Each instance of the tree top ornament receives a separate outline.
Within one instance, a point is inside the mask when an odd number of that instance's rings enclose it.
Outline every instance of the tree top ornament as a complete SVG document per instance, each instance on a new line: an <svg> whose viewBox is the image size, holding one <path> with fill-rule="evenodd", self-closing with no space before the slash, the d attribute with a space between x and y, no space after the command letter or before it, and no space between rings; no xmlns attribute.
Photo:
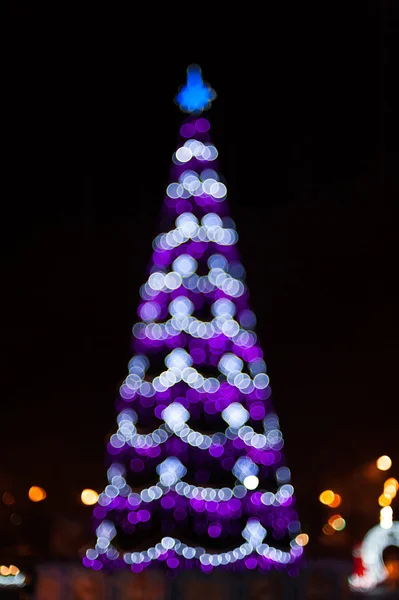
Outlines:
<svg viewBox="0 0 399 600"><path fill-rule="evenodd" d="M187 70L187 83L181 87L179 92L176 97L176 101L182 111L193 114L200 114L201 112L210 108L212 102L216 97L216 93L207 83L203 81L201 69L198 64L191 64Z"/></svg>

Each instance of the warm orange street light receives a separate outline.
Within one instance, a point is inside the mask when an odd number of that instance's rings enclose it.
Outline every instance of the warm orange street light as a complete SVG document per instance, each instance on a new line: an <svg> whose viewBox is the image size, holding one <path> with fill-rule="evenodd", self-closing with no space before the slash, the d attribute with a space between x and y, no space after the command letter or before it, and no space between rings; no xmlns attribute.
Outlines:
<svg viewBox="0 0 399 600"><path fill-rule="evenodd" d="M45 499L47 495L44 489L40 487L36 486L32 486L29 490L28 494L29 498L32 502L39 502Z"/></svg>

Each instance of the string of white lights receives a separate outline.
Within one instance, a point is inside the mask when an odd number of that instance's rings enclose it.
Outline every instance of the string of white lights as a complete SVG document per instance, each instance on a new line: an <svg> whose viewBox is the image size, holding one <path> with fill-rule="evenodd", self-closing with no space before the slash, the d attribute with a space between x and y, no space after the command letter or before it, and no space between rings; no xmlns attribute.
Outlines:
<svg viewBox="0 0 399 600"><path fill-rule="evenodd" d="M222 432L218 432L211 435L204 434L189 427L186 422L190 418L190 414L180 402L173 402L162 411L162 417L166 422L151 433L143 434L137 433L136 425L138 417L136 412L131 409L124 409L118 416L117 421L119 426L117 432L110 437L110 444L115 448L123 448L126 444L131 447L140 449L156 447L166 442L173 433L185 443L203 450L207 450L214 444L224 446L228 440L233 441L240 438L246 446L262 450L270 449L279 451L284 445L282 434L276 423L271 422L269 414L263 421L265 434L256 433L252 427L245 424L249 417L249 413L241 404L236 402L231 404L220 413L229 426Z"/></svg>
<svg viewBox="0 0 399 600"><path fill-rule="evenodd" d="M192 357L183 348L176 348L165 359L165 363L168 368L150 382L144 381L145 372L149 364L148 359L138 367L132 368L121 387L121 397L132 398L136 392L146 397L151 397L157 392L163 392L182 381L201 393L216 393L220 387L220 380L214 377L207 378L202 375L192 366L193 362ZM262 390L269 386L269 378L265 372L264 361L258 361L255 366L259 364L259 372L252 377L242 371L244 364L242 360L232 352L223 354L218 364L218 368L225 380L231 385L236 387L244 394L248 394L257 389Z"/></svg>
<svg viewBox="0 0 399 600"><path fill-rule="evenodd" d="M131 487L127 485L125 478L126 471L123 465L117 463L108 468L108 478L109 484L99 496L98 501L99 505L105 507L111 504L117 496L125 497L130 507L137 509L142 502L147 503L158 500L169 492L173 491L189 500L194 499L198 500L224 502L228 501L234 497L241 499L245 497L248 491L257 488L259 481L257 475L259 468L249 457L242 457L238 458L232 470L238 481L234 488L205 488L189 484L181 480L187 470L177 457L170 456L157 466L157 472L159 476L159 480L156 485L143 489L140 493L132 492ZM280 467L276 472L276 478L280 485L275 494L269 491L260 490L260 502L266 506L283 506L294 493L293 485L287 483L290 479L290 470L286 467Z"/></svg>
<svg viewBox="0 0 399 600"><path fill-rule="evenodd" d="M190 240L197 242L213 242L221 246L233 246L238 240L238 235L235 229L223 226L223 220L215 213L208 213L201 219L201 226L196 216L192 213L182 213L176 220L177 227L167 233L160 234L154 239L153 244L154 250L171 250L180 246ZM228 223L234 223L230 218Z"/></svg>
<svg viewBox="0 0 399 600"><path fill-rule="evenodd" d="M242 535L246 542L232 550L221 553L208 553L204 548L188 546L176 538L165 537L156 545L140 552L123 552L123 559L128 564L135 564L148 563L159 558L171 550L189 560L199 559L202 565L219 566L237 562L244 559L256 551L260 555L272 562L283 564L295 562L303 553L303 548L293 539L290 543L291 549L287 552L270 546L263 542L267 532L257 518L250 518L242 531ZM121 556L122 552L120 552L111 544L111 540L116 536L116 529L110 521L103 521L97 529L97 543L94 549L88 549L85 556L90 560L96 560L101 554L105 554L111 560L115 560Z"/></svg>

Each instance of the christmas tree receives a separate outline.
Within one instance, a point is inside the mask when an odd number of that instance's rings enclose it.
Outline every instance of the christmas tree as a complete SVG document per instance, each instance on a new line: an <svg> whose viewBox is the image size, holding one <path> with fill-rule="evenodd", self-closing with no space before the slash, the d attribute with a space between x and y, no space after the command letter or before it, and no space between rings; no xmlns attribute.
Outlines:
<svg viewBox="0 0 399 600"><path fill-rule="evenodd" d="M227 205L227 190L217 169L218 152L210 140L210 123L199 114L210 106L217 94L203 80L198 65L188 68L187 84L178 93L177 102L187 115L181 127L179 145L173 156L173 165L164 203L163 232L155 238L148 280L140 289L139 320L133 327L134 355L128 365L129 372L120 389L116 432L111 436L108 445L108 485L100 495L93 515L97 537L96 547L88 549L83 561L86 566L97 570L127 568L138 573L150 565L162 564L169 569L200 567L205 573L216 567L268 571L271 567L284 568L295 575L303 551L290 474L283 457L283 438L271 402L269 380L255 330L256 318L249 306L245 275L236 246L238 235Z"/></svg>

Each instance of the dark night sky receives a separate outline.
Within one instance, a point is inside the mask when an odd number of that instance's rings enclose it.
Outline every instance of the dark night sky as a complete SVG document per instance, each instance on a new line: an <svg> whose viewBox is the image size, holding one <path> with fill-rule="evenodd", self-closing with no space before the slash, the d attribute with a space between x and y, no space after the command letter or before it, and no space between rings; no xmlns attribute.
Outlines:
<svg viewBox="0 0 399 600"><path fill-rule="evenodd" d="M104 482L104 438L114 424L114 400L130 356L131 328L136 319L139 286L144 282L173 152L181 116L172 100L190 62L200 62L205 77L219 93L210 114L213 141L219 150L220 166L228 187L231 212L240 236L239 244L269 374L304 523L308 523L321 488L335 475L346 475L385 452L399 465L397 375L398 363L396 222L393 218L393 203L398 201L396 139L393 133L394 89L393 41L396 34L389 3L363 3L351 14L320 15L317 30L306 15L266 26L263 35L241 39L233 34L205 49L168 48L153 60L151 43L140 52L118 40L108 57L99 54L87 60L83 97L85 107L79 117L82 135L53 169L53 161L22 166L13 179L3 231L3 292L1 368L3 372L0 429L0 493L7 488L21 496L32 483L46 487L54 510L67 515L83 486L100 489ZM84 158L86 176L76 176L75 161ZM37 134L41 126L26 119L31 131Z"/></svg>

